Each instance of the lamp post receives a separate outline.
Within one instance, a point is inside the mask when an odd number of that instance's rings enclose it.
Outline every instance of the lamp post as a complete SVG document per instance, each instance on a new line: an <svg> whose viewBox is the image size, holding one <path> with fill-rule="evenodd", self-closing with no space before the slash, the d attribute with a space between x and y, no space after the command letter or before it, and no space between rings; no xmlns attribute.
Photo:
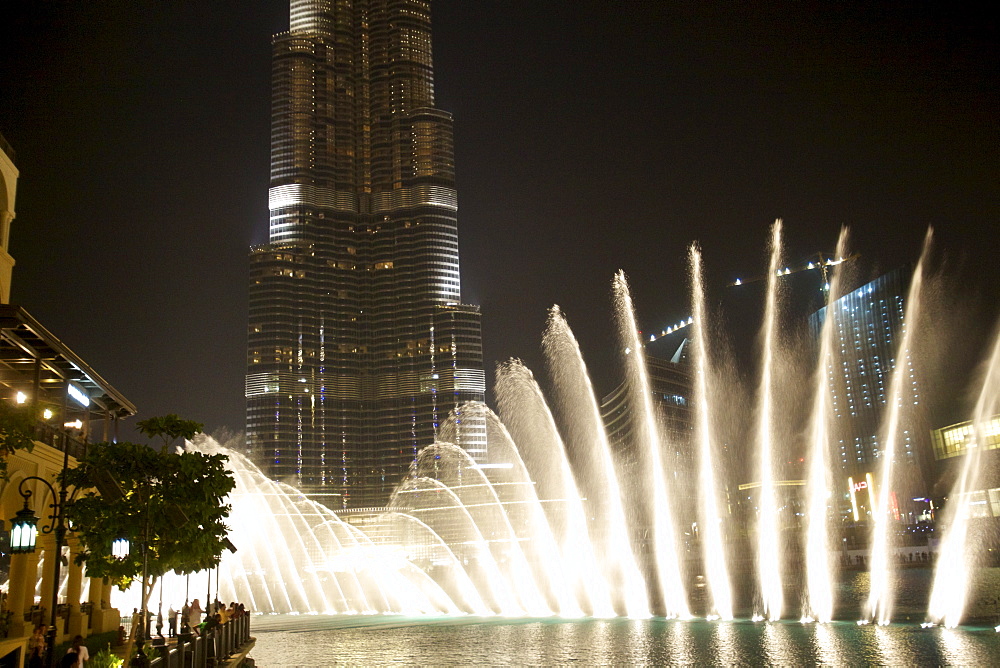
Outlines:
<svg viewBox="0 0 1000 668"><path fill-rule="evenodd" d="M143 649L148 629L148 603L146 590L148 573L149 531L149 512L150 498L147 494L143 523L142 546L142 566L140 604L140 622L137 632L135 656L131 658L130 664L131 668L145 668L150 664Z"/></svg>
<svg viewBox="0 0 1000 668"><path fill-rule="evenodd" d="M58 493L50 482L38 476L30 476L21 480L18 486L18 492L24 500L24 506L11 521L11 553L27 553L34 552L38 532L45 534L54 533L55 539L55 546L53 562L53 581L49 630L46 649L46 665L55 666L54 646L57 636L56 630L61 559L61 554L65 539L64 509L67 495L65 484L61 476ZM25 483L32 480L36 481L47 487L52 495L53 501L49 506L52 511L48 524L39 529L37 525L38 519L30 508L29 501L34 492L25 488ZM68 444L64 443L63 473L68 465Z"/></svg>

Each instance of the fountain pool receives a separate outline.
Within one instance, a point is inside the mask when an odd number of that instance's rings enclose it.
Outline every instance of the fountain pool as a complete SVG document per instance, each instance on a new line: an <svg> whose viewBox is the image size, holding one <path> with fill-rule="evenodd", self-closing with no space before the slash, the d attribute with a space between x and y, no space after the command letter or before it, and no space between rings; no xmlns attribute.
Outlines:
<svg viewBox="0 0 1000 668"><path fill-rule="evenodd" d="M456 444L455 421L443 425L437 442L422 451L384 510L365 514L335 513L288 486L267 479L243 456L203 437L188 447L228 454L236 480L230 538L239 550L225 555L214 586L223 600L240 600L262 616L262 631L286 623L321 635L328 624L342 638L359 628L379 630L415 624L425 635L467 635L462 662L476 661L478 637L492 652L486 636L505 635L510 652L538 638L585 638L581 646L613 663L661 663L664 650L678 657L711 656L722 662L747 662L904 663L919 661L978 663L982 651L996 652L995 641L979 637L998 620L981 593L995 591L989 569L965 568L948 586L961 601L949 608L947 625L979 623L966 637L918 626L930 618L931 568L904 566L893 558L887 489L895 484L889 461L880 469L880 510L872 510L871 554L863 571L846 570L831 536L835 510L832 502L826 373L831 346L826 332L808 380L788 384L777 371L784 353L775 314L780 312L780 292L769 284L754 432L761 486L774 485L772 441L777 441L780 396L809 389L807 511L797 540L802 557L788 558L788 538L761 513L750 532L756 539L736 543L724 518L727 471L721 470L719 419L727 412L718 395L715 341L704 302L700 251L692 246L693 449L697 465L697 541L690 538L677 510L682 501L668 452L676 449L655 413L627 281L621 273L613 282L623 364L637 413L640 445L625 462L609 441L581 352L566 317L554 307L543 340L549 375L548 396L531 371L516 359L501 365L497 374L498 416L484 406L464 406L462 418L486 425L489 459L478 463ZM205 576L189 578L164 577L164 600L178 607L185 598L204 598ZM986 374L975 415L982 420L998 411L998 373ZM889 410L882 441L890 444L907 426L903 414ZM575 650L552 639L553 654L527 654L542 663L567 661ZM909 359L909 345L921 334L914 318L900 344L899 359ZM773 229L770 267L781 267L781 222ZM639 650L666 641L669 650L650 648L645 656L615 650L631 637ZM900 363L892 372L890 404L897 405L896 389L909 365ZM918 264L907 303L919 305L922 270ZM402 654L417 663L440 663L435 656ZM971 548L951 540L952 549L968 560ZM777 495L763 493L762 508L774 507ZM1000 354L994 352L988 365L1000 367ZM842 234L838 254L846 253Z"/></svg>
<svg viewBox="0 0 1000 668"><path fill-rule="evenodd" d="M992 628L922 629L902 625L876 626L843 622L804 625L796 622L757 624L747 621L718 622L619 618L604 620L517 620L490 618L416 618L396 616L357 617L280 615L253 619L256 645L250 653L258 665L274 668L284 666L369 665L732 665L992 665L1000 653L1000 637Z"/></svg>

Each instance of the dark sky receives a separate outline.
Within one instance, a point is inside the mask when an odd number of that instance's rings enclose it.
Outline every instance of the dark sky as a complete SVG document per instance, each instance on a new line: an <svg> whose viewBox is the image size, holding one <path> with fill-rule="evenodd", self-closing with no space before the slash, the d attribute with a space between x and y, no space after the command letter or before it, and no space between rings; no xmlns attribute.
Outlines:
<svg viewBox="0 0 1000 668"><path fill-rule="evenodd" d="M702 243L713 303L727 308L734 338L747 337L745 318L760 307L753 290L735 296L727 281L764 271L767 229L776 217L784 218L790 263L819 251L833 251L839 226L851 225L862 278L916 259L925 228L932 224L953 290L948 296L981 330L993 325L1000 289L1000 52L996 17L936 2L901 3L434 0L437 106L454 113L464 298L482 305L486 367L514 355L536 368L547 307L558 302L570 318L604 391L613 380L610 280L616 269L628 272L643 327L656 330L689 314L685 249L695 239ZM218 0L7 0L0 51L0 131L15 148L21 176L10 249L16 260L12 301L24 306L138 406L142 417L173 412L217 428L242 429L248 246L266 239L271 34L287 29L286 2Z"/></svg>

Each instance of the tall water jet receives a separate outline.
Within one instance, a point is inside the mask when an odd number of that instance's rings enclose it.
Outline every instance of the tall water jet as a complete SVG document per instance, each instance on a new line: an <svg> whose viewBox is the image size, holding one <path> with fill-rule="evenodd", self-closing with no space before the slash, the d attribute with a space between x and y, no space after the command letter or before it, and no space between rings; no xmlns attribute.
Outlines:
<svg viewBox="0 0 1000 668"><path fill-rule="evenodd" d="M727 564L724 542L721 469L715 468L722 451L714 420L727 415L713 365L700 251L691 247L693 331L670 365L651 365L677 374L649 375L625 276L615 276L616 314L623 338L627 384L608 397L607 419L623 442L613 450L577 343L558 307L551 310L543 345L557 401L550 404L530 370L515 360L498 369L497 395L504 423L482 405L462 405L438 428L438 441L422 449L385 508L332 511L286 485L269 480L239 453L225 449L237 482L230 522L238 551L222 556L220 595L227 600L243 600L258 612L542 616L650 616L651 600L669 616L688 616L687 597L704 592L709 618L727 617L763 602L766 619L781 618L781 586L799 578L766 570L783 558L776 518L780 417L775 414L781 396L778 273L783 228L779 220L773 228L761 364L752 446L760 454L760 535L746 552L757 553L760 586L737 590L761 592L760 600L733 595ZM868 333L867 325L846 324L845 299L829 302L819 340L808 426L807 479L803 533L806 550L802 618L830 621L834 607L832 579L837 567L830 534L833 474L854 463L835 461L833 427L838 391L830 376L845 376L833 362L837 327ZM920 314L923 258L904 301L894 289L891 299L894 317L907 307L903 329L886 326L886 344L896 343L895 352L877 358L893 375L877 398L886 407L877 453L879 485L868 480L872 524L871 595L858 613L885 625L892 601L889 550L900 475L892 470L894 451L904 452L909 399L902 403L903 389L915 368L910 358ZM967 524L969 495L982 493L976 478L986 419L994 417L1000 398L1000 335L997 331L973 419L975 430L952 501L928 616L949 627L960 622L977 545ZM670 485L687 471L671 465L661 416L693 430L692 454L698 453L698 472L699 528L706 588L683 587L680 532L670 512L682 499ZM457 443L459 420L483 424L489 448L479 461ZM771 624L762 627L769 659L782 662L789 627ZM166 600L179 605L184 599L183 578L165 578ZM833 274L829 291L839 295L839 260L823 263ZM653 388L668 406L691 406L673 414L654 406ZM812 630L821 646L834 627L822 626ZM736 631L724 623L712 631L724 640ZM846 230L841 231L837 256L845 256ZM851 298L872 293L871 285L851 293ZM888 638L880 627L862 633ZM203 442L197 445L209 452L224 451ZM853 526L845 532L845 547L854 537ZM642 442L640 454L625 437Z"/></svg>
<svg viewBox="0 0 1000 668"><path fill-rule="evenodd" d="M929 617L932 622L953 628L959 624L964 613L970 584L973 555L980 551L969 538L972 492L978 488L981 452L987 447L983 428L996 413L1000 399L1000 329L998 327L983 383L973 414L973 435L966 445L965 457L960 476L952 489L944 523L947 527L940 547L929 607Z"/></svg>
<svg viewBox="0 0 1000 668"><path fill-rule="evenodd" d="M592 616L611 617L615 615L606 578L598 567L587 525L586 513L566 454L565 445L557 429L554 418L531 371L517 359L498 366L495 390L501 415L516 442L526 466L536 472L534 479L540 497L546 502L550 526L557 537L567 584L583 599ZM568 614L564 606L560 612Z"/></svg>
<svg viewBox="0 0 1000 668"><path fill-rule="evenodd" d="M758 543L758 574L764 617L772 622L781 619L783 604L783 590L781 574L781 551L777 504L775 496L773 461L774 438L773 431L773 411L774 359L777 342L778 277L781 255L781 219L772 226L771 251L769 263L762 348L762 363L758 410L757 449L759 454L760 490L757 521Z"/></svg>
<svg viewBox="0 0 1000 668"><path fill-rule="evenodd" d="M891 375L887 417L881 436L881 441L884 445L880 453L881 465L876 505L872 510L874 525L871 548L870 587L866 613L867 621L874 621L883 626L890 622L892 599L889 523L891 514L890 497L893 481L893 466L896 455L896 445L900 424L904 381L912 374L911 350L913 338L919 321L923 267L930 245L933 231L929 228L925 237L920 259L914 272L907 298L908 309L903 320L903 334L897 350L894 368Z"/></svg>
<svg viewBox="0 0 1000 668"><path fill-rule="evenodd" d="M830 455L831 423L829 378L832 373L835 317L833 317L831 299L840 292L840 268L834 268L832 280L825 288L828 299L828 310L821 329L819 350L814 377L814 394L808 429L808 462L806 526L806 602L802 617L825 623L832 621L834 605L833 584L831 574L829 521L828 506L832 496L830 476L832 463ZM846 256L847 229L842 227L837 246L836 257L841 258Z"/></svg>
<svg viewBox="0 0 1000 668"><path fill-rule="evenodd" d="M733 619L733 605L718 505L714 467L715 453L711 420L714 413L711 398L709 357L706 326L707 322L700 250L694 243L689 250L691 267L694 335L695 383L696 441L699 445L700 533L707 581L713 598L713 615L723 619Z"/></svg>
<svg viewBox="0 0 1000 668"><path fill-rule="evenodd" d="M575 456L572 463L582 471L576 478L580 490L586 490L587 506L594 528L592 534L601 568L616 597L615 606L631 618L645 618L651 616L645 580L639 568L632 548L619 480L595 392L576 338L558 307L550 309L548 322L543 338L543 346L553 383L553 390L559 403L572 418L568 439L572 443Z"/></svg>
<svg viewBox="0 0 1000 668"><path fill-rule="evenodd" d="M514 616L523 613L510 584L495 559L489 543L469 510L455 492L442 482L424 475L418 475L407 480L396 490L390 503L390 508L405 506L409 508L408 514L418 518L420 522L429 528L449 550L457 564L467 564L467 576L479 585L478 595L489 605L492 613Z"/></svg>
<svg viewBox="0 0 1000 668"><path fill-rule="evenodd" d="M639 425L640 443L644 443L651 476L650 484L653 524L653 545L655 553L655 561L662 599L668 617L686 618L690 616L686 595L681 576L671 502L667 490L660 435L656 409L652 402L652 393L648 378L643 349L635 319L632 302L624 272L617 272L613 285L617 312L621 323L620 331L626 347L626 365L637 407L641 407Z"/></svg>
<svg viewBox="0 0 1000 668"><path fill-rule="evenodd" d="M593 573L583 575L579 571L585 553L581 543L588 543L585 522L577 523L573 539L577 543L575 551L564 554L553 533L549 519L543 509L537 491L537 478L554 468L560 456L546 440L531 438L516 444L506 424L483 404L468 403L462 407L463 419L476 415L479 422L485 423L491 459L500 467L487 469L491 474L491 483L504 506L508 518L540 588L548 598L552 609L567 617L583 616L581 601L589 608L588 585L594 581ZM543 402L540 391L532 394L530 384L534 382L529 369L513 362L498 369L498 387L505 375L517 387L529 382L527 397ZM450 417L442 429L442 435L459 432L455 423ZM529 460L536 464L534 477L529 473L523 455L529 452ZM574 489L567 497L556 497L557 500L579 498ZM573 585L583 580L584 591L575 590ZM533 453L533 447L541 449L540 453Z"/></svg>
<svg viewBox="0 0 1000 668"><path fill-rule="evenodd" d="M489 537L488 545L497 563L503 565L503 572L510 589L516 596L523 611L533 616L545 616L553 612L542 591L540 572L528 559L522 539L514 525L509 508L501 499L497 487L509 487L513 482L505 481L494 486L486 475L488 468L475 462L467 451L452 443L437 442L421 450L417 464L417 473L444 483L455 494L481 531ZM510 461L500 463L502 470L512 468ZM519 486L525 484L519 481L512 484ZM444 467L440 463L443 457L446 461Z"/></svg>

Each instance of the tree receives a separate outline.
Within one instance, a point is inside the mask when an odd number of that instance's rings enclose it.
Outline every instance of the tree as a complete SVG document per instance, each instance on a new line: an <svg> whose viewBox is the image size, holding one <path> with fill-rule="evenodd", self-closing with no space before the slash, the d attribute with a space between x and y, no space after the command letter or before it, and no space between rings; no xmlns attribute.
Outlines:
<svg viewBox="0 0 1000 668"><path fill-rule="evenodd" d="M139 547L145 544L148 550L148 573L155 578L171 570L183 574L215 567L224 549L228 529L224 522L231 508L222 501L236 484L226 468L224 456L189 452L173 455L159 452L142 444L120 442L92 444L77 467L66 472L66 485L87 491L67 503L66 515L82 545L77 561L87 564L88 573L95 577L108 577L123 590L142 573L142 555ZM100 495L91 487L107 471L123 492L121 498L115 499ZM128 540L133 547L126 559L116 559L112 554L112 543L121 537Z"/></svg>
<svg viewBox="0 0 1000 668"><path fill-rule="evenodd" d="M137 423L137 429L149 438L159 438L163 439L162 451L166 452L170 444L180 437L190 441L196 434L202 433L204 425L193 421L184 420L175 414L171 414L164 416L150 418Z"/></svg>
<svg viewBox="0 0 1000 668"><path fill-rule="evenodd" d="M142 583L142 611L147 609L149 592L154 588L156 579L171 570L183 574L216 567L226 546L228 529L224 522L231 508L222 502L236 484L225 465L226 457L193 452L167 453L168 444L175 438L186 435L171 432L178 423L185 423L188 428L199 425L168 416L159 422L148 420L140 428L147 436L164 438L163 447L158 451L145 445L128 442L102 443L89 446L87 455L65 474L66 484L84 492L66 503L66 515L82 545L76 561L85 564L91 577L106 577L123 590L145 572L147 576ZM122 494L100 494L93 488L98 481L109 476L120 489ZM123 538L129 541L131 548L126 558L118 559L112 555L112 542Z"/></svg>
<svg viewBox="0 0 1000 668"><path fill-rule="evenodd" d="M0 480L7 480L7 458L18 449L25 449L29 451L34 447L34 425L36 420L32 410L29 406L17 406L4 401L0 401Z"/></svg>

